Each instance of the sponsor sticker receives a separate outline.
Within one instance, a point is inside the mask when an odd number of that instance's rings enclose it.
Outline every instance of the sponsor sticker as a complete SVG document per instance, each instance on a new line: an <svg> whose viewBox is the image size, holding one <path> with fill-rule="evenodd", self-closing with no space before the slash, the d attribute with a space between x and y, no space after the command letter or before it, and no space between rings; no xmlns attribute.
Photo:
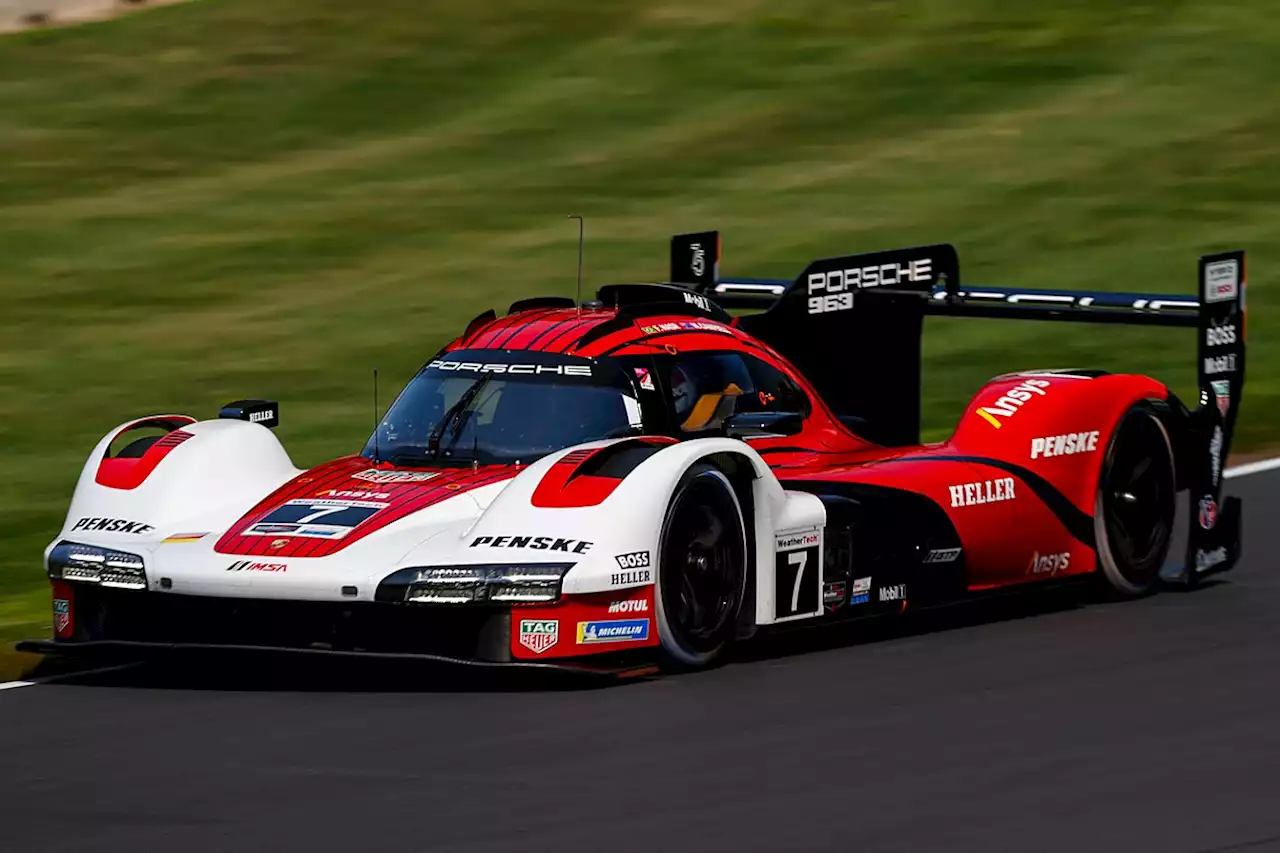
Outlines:
<svg viewBox="0 0 1280 853"><path fill-rule="evenodd" d="M1195 567L1197 572L1203 572L1226 562L1228 558L1228 553L1226 547L1220 547L1211 550L1197 549L1195 556Z"/></svg>
<svg viewBox="0 0 1280 853"><path fill-rule="evenodd" d="M947 563L954 562L960 555L963 550L959 547L953 548L929 550L923 562L927 564Z"/></svg>
<svg viewBox="0 0 1280 853"><path fill-rule="evenodd" d="M774 595L774 620L799 618L820 614L823 608L822 595L822 537L820 528L775 536Z"/></svg>
<svg viewBox="0 0 1280 853"><path fill-rule="evenodd" d="M638 383L639 388L643 390L652 391L656 390L655 385L651 371L647 368L635 368L635 373Z"/></svg>
<svg viewBox="0 0 1280 853"><path fill-rule="evenodd" d="M1204 272L1205 301L1209 303L1228 301L1237 298L1239 286L1239 266L1237 261L1233 259L1206 264Z"/></svg>
<svg viewBox="0 0 1280 853"><path fill-rule="evenodd" d="M853 309L853 291L880 286L892 286L907 282L926 282L932 279L932 258L925 258L902 263L894 262L863 267L810 273L807 280L808 302L808 314L812 315Z"/></svg>
<svg viewBox="0 0 1280 853"><path fill-rule="evenodd" d="M1218 516L1218 508L1215 500L1209 495L1202 497L1199 503L1199 523L1202 528L1209 531L1215 527Z"/></svg>
<svg viewBox="0 0 1280 853"><path fill-rule="evenodd" d="M647 569L618 572L610 574L610 586L615 588L632 586L643 584L652 583L652 577L651 570Z"/></svg>
<svg viewBox="0 0 1280 853"><path fill-rule="evenodd" d="M53 626L56 634L60 636L64 636L70 633L71 623L71 603L69 599L61 598L53 598Z"/></svg>
<svg viewBox="0 0 1280 853"><path fill-rule="evenodd" d="M138 535L148 533L153 530L153 526L139 522L119 519L96 517L85 517L76 521L72 528L73 531L89 531L108 532Z"/></svg>
<svg viewBox="0 0 1280 853"><path fill-rule="evenodd" d="M1206 375L1213 375L1236 372L1237 358L1236 354L1222 355L1224 356L1208 357L1203 358L1203 373Z"/></svg>
<svg viewBox="0 0 1280 853"><path fill-rule="evenodd" d="M180 543L197 541L209 534L205 533L177 533L166 537L162 541L162 543Z"/></svg>
<svg viewBox="0 0 1280 853"><path fill-rule="evenodd" d="M478 536L470 543L469 547L510 548L523 548L581 554L586 553L594 543L587 541L568 538L541 536L518 536L504 535L502 536Z"/></svg>
<svg viewBox="0 0 1280 853"><path fill-rule="evenodd" d="M1032 439L1030 459L1066 456L1094 452L1097 448L1097 444L1099 437L1099 431L1093 430L1052 436L1040 437Z"/></svg>
<svg viewBox="0 0 1280 853"><path fill-rule="evenodd" d="M389 471L373 469L369 469L353 474L353 478L369 482L387 484L395 483L422 482L438 477L438 472L408 471Z"/></svg>
<svg viewBox="0 0 1280 853"><path fill-rule="evenodd" d="M237 561L227 567L225 571L234 572L249 572L282 573L287 571L287 564L281 563L273 563L253 561Z"/></svg>
<svg viewBox="0 0 1280 853"><path fill-rule="evenodd" d="M976 413L995 428L1000 430L1004 421L1013 417L1027 402L1047 395L1047 390L1053 383L1040 379L1027 379L1006 391L990 405L977 408Z"/></svg>
<svg viewBox="0 0 1280 853"><path fill-rule="evenodd" d="M1069 568L1070 552L1057 553L1041 555L1036 550L1032 556L1026 573L1034 575L1047 574L1052 576Z"/></svg>
<svg viewBox="0 0 1280 853"><path fill-rule="evenodd" d="M1216 487L1219 482L1221 474L1221 457L1224 440L1223 432L1220 426L1215 426L1213 435L1209 444L1212 484Z"/></svg>
<svg viewBox="0 0 1280 853"><path fill-rule="evenodd" d="M710 301L707 297L691 292L684 292L683 296L685 304L691 304L708 313L712 312L712 306Z"/></svg>
<svg viewBox="0 0 1280 853"><path fill-rule="evenodd" d="M893 585L880 587L878 591L878 597L880 602L895 601L906 601L906 585L903 583Z"/></svg>
<svg viewBox="0 0 1280 853"><path fill-rule="evenodd" d="M525 619L520 621L518 636L520 644L528 648L536 654L543 654L558 643L558 620L537 620Z"/></svg>
<svg viewBox="0 0 1280 853"><path fill-rule="evenodd" d="M649 602L645 599L635 599L610 602L608 609L609 614L618 613L647 613L649 610Z"/></svg>
<svg viewBox="0 0 1280 853"><path fill-rule="evenodd" d="M316 497L341 498L363 501L384 501L391 499L391 494L387 492L375 492L359 490L341 490L331 489L320 493Z"/></svg>
<svg viewBox="0 0 1280 853"><path fill-rule="evenodd" d="M1206 329L1206 346L1213 347L1233 344L1237 342L1236 324L1229 322L1220 324L1213 322Z"/></svg>
<svg viewBox="0 0 1280 853"><path fill-rule="evenodd" d="M865 604L869 602L872 583L872 577L862 577L854 580L851 585L849 603L850 606Z"/></svg>
<svg viewBox="0 0 1280 853"><path fill-rule="evenodd" d="M435 360L427 365L428 369L444 371L522 375L556 375L568 377L592 377L592 367L588 364L517 364L466 362Z"/></svg>
<svg viewBox="0 0 1280 853"><path fill-rule="evenodd" d="M1229 413L1231 401L1230 388L1230 380L1212 380L1211 386L1216 398L1216 404L1224 420Z"/></svg>
<svg viewBox="0 0 1280 853"><path fill-rule="evenodd" d="M847 589L847 582L839 581L824 584L823 591L823 601L826 608L829 612L834 612L846 603Z"/></svg>
<svg viewBox="0 0 1280 853"><path fill-rule="evenodd" d="M949 490L952 507L964 507L1011 500L1015 498L1014 483L1013 478L998 478L993 480L949 486Z"/></svg>
<svg viewBox="0 0 1280 853"><path fill-rule="evenodd" d="M646 619L591 621L577 623L577 644L584 645L603 643L643 641L648 639L650 620Z"/></svg>
<svg viewBox="0 0 1280 853"><path fill-rule="evenodd" d="M638 551L624 554L616 555L615 559L619 567L623 569L646 568L650 566L650 552L646 551Z"/></svg>
<svg viewBox="0 0 1280 853"><path fill-rule="evenodd" d="M312 498L289 501L272 510L264 517L243 531L242 536L273 536L283 534L307 538L341 539L388 504L379 502Z"/></svg>
<svg viewBox="0 0 1280 853"><path fill-rule="evenodd" d="M819 533L814 531L796 534L782 535L777 537L776 546L778 550L785 550L808 547L820 543L820 537Z"/></svg>

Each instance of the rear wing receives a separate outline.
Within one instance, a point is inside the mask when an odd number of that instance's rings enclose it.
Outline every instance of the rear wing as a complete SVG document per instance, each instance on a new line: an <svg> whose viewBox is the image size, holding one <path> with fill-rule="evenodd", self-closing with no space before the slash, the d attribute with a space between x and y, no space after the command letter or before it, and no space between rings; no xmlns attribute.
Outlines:
<svg viewBox="0 0 1280 853"><path fill-rule="evenodd" d="M1184 581L1232 567L1239 554L1239 499L1221 500L1223 463L1229 452L1243 390L1245 371L1245 252L1238 251L1202 256L1199 263L1196 294L1028 289L963 285L957 252L949 243L814 260L793 280L720 276L720 237L716 231L673 236L671 246L671 281L689 286L726 308L764 309L738 318L740 326L794 361L841 420L860 422L864 432L889 447L919 443L920 341L924 316L974 317L1197 328L1198 400L1192 410L1171 399L1183 423L1178 462L1182 484L1191 494L1191 524Z"/></svg>

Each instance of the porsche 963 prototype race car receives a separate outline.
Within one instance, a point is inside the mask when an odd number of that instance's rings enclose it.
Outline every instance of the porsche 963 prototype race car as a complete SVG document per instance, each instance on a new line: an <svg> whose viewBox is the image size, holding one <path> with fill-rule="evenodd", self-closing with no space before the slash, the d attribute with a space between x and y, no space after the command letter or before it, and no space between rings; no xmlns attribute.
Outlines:
<svg viewBox="0 0 1280 853"><path fill-rule="evenodd" d="M794 281L720 278L717 232L673 237L669 283L606 285L584 305L562 296L521 300L501 318L487 310L423 367L394 401L361 452L299 471L272 432L280 413L274 401L248 400L227 405L214 420L161 414L123 423L98 442L83 469L63 528L44 553L52 588L55 637L25 647L59 653L187 648L305 650L626 671L660 661L684 669L712 665L735 643L769 630L906 611L1013 587L1089 577L1121 596L1142 596L1160 584L1180 489L1191 492L1186 559L1165 579L1188 584L1233 567L1240 550L1240 504L1221 497L1222 473L1241 399L1245 363L1245 253L1201 257L1198 296L963 287L956 250L944 244L812 261ZM1199 398L1192 409L1154 378L1092 370L1028 370L995 377L974 396L949 439L934 445L919 442L922 319L930 315L1180 326L1197 330ZM726 308L761 309L732 317Z"/></svg>

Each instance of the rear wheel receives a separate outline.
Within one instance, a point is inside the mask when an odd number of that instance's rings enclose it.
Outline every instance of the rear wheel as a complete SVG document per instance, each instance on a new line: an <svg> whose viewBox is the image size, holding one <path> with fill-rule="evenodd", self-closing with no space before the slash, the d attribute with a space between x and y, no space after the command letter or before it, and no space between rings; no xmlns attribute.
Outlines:
<svg viewBox="0 0 1280 853"><path fill-rule="evenodd" d="M746 529L739 500L728 478L714 466L701 464L690 469L675 492L665 518L659 554L655 599L658 628L664 662L676 668L699 668L715 664L730 643L745 593L747 556Z"/></svg>
<svg viewBox="0 0 1280 853"><path fill-rule="evenodd" d="M1176 505L1175 476L1172 448L1165 426L1149 404L1139 403L1127 411L1114 432L1105 456L1096 499L1094 526L1100 568L1110 588L1123 597L1136 597L1149 593L1156 585L1170 546Z"/></svg>

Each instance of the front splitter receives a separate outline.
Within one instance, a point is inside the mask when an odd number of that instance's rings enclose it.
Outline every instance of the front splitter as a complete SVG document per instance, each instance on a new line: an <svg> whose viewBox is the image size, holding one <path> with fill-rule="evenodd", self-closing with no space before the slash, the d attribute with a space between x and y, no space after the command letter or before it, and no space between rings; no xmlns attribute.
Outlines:
<svg viewBox="0 0 1280 853"><path fill-rule="evenodd" d="M417 662L478 669L499 670L538 671L617 679L648 677L659 673L657 665L601 666L578 662L562 663L527 661L496 662L421 653L380 652L256 645L112 640L66 641L40 639L20 641L16 646L17 651L63 657L73 657L115 662L151 660L184 655L215 655L286 658L292 657L393 662Z"/></svg>

